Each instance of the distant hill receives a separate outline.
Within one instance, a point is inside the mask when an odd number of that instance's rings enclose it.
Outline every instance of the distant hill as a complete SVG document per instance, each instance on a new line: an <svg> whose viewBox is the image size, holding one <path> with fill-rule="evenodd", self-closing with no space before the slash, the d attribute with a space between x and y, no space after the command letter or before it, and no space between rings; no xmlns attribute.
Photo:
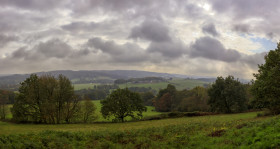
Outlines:
<svg viewBox="0 0 280 149"><path fill-rule="evenodd" d="M146 71L128 70L83 70L79 71L65 70L56 70L58 71L38 72L34 73L40 76L46 74L58 75L60 74L64 75L70 79L74 84L91 83L112 83L117 79L123 79L138 78L151 77L172 78L186 78L189 76L177 74L162 73L150 72ZM9 88L12 86L18 85L19 83L23 81L28 77L31 75L29 74L11 74L13 75L8 75L0 76L0 88Z"/></svg>

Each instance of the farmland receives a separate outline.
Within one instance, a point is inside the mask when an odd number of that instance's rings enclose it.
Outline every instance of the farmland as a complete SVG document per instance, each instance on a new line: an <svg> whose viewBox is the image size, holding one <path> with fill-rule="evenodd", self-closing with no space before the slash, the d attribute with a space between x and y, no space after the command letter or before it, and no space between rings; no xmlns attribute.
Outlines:
<svg viewBox="0 0 280 149"><path fill-rule="evenodd" d="M91 90L94 86L95 85L100 85L96 83L86 83L84 84L74 84L74 90L88 89L89 87Z"/></svg>
<svg viewBox="0 0 280 149"><path fill-rule="evenodd" d="M14 124L3 122L0 123L0 147L19 147L24 146L46 148L54 147L57 148L81 148L89 147L104 148L183 148L234 148L238 147L253 148L274 148L280 145L279 143L280 121L278 116L256 118L257 112L249 113L231 114L194 117L188 117L146 121L119 123L109 123L79 124L42 125L30 124Z"/></svg>
<svg viewBox="0 0 280 149"><path fill-rule="evenodd" d="M209 84L209 82L207 82L199 80L189 79L185 79L175 78L175 79L167 81L167 82L148 83L134 83L120 84L119 86L120 88L133 87L146 87L146 88L150 87L153 89L157 90L165 88L168 84L171 84L175 86L178 90L189 89L193 88L197 86L203 86ZM99 85L97 84L92 84L88 83L90 84L74 84L74 89L77 90L92 88L93 88L94 85Z"/></svg>

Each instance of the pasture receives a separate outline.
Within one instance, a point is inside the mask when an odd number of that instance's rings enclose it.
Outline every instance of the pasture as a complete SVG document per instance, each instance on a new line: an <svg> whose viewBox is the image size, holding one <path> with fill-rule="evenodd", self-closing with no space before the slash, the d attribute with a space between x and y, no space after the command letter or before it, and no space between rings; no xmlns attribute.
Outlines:
<svg viewBox="0 0 280 149"><path fill-rule="evenodd" d="M167 85L170 84L174 85L175 86L177 90L190 89L191 89L197 86L203 86L210 83L202 81L198 80L188 79L183 79L175 78L177 79L170 80L167 82L149 83L142 83L132 84L134 83L120 84L119 86L120 88L133 87L147 87L145 88L152 87L150 88L154 89L158 91L158 90L166 88Z"/></svg>
<svg viewBox="0 0 280 149"><path fill-rule="evenodd" d="M170 84L174 85L177 89L177 90L190 89L191 89L197 86L203 86L209 84L209 82L199 81L201 80L188 79L174 78L173 80L169 80L168 82L148 83L135 83L119 84L120 89L121 88L132 87L146 87L146 88L150 87L153 89L157 90L157 91L161 89L166 88L167 85ZM91 88L91 90L94 86L95 85L100 85L97 83L90 83L86 84L72 84L74 85L74 89L77 90L86 89Z"/></svg>
<svg viewBox="0 0 280 149"><path fill-rule="evenodd" d="M83 84L73 84L74 86L74 90L90 89L88 88L93 89L94 85L100 85L97 83L87 83Z"/></svg>
<svg viewBox="0 0 280 149"><path fill-rule="evenodd" d="M194 117L175 118L147 121L119 123L106 123L84 124L37 125L35 124L13 124L4 122L0 122L0 148L19 148L23 147L36 148L123 148L234 148L238 147L245 148L277 148L280 144L280 139L279 135L280 129L280 121L278 116L256 118L257 112L249 112L251 113L229 114Z"/></svg>

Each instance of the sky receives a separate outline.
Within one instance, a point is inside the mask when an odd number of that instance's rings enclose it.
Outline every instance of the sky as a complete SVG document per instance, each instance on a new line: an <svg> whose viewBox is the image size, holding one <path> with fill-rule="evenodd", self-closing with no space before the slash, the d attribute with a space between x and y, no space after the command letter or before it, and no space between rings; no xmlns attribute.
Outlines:
<svg viewBox="0 0 280 149"><path fill-rule="evenodd" d="M279 9L280 4L279 0L198 0L78 0L0 0L0 74L28 73L55 70L138 70L212 77L232 75L238 78L251 79L258 69L258 64L264 63L264 56L270 50L274 50L279 39L280 28Z"/></svg>

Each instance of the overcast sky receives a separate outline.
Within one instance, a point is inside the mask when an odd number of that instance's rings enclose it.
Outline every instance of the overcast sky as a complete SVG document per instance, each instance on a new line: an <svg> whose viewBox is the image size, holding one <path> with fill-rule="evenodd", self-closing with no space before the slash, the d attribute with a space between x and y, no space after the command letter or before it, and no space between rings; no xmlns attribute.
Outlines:
<svg viewBox="0 0 280 149"><path fill-rule="evenodd" d="M54 70L109 70L113 69L136 70L141 70L203 76L220 76L233 75L240 78L253 79L252 73L257 72L257 65L264 62L263 57L269 50L275 49L280 34L280 14L280 0L208 0L88 0L0 0L0 74L25 73Z"/></svg>

